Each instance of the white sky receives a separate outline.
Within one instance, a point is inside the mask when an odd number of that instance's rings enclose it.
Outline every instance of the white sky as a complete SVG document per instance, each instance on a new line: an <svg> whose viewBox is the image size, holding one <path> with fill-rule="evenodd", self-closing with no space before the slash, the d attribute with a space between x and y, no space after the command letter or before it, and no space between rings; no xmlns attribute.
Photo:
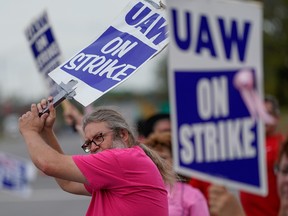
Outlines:
<svg viewBox="0 0 288 216"><path fill-rule="evenodd" d="M1 5L0 10L0 26L1 30L0 39L0 72L1 76L0 83L0 99L5 99L11 96L16 95L22 98L31 100L48 96L48 90L44 80L38 71L27 40L24 34L24 30L32 21L36 17L37 17L45 10L47 11L51 27L62 52L63 60L67 60L80 50L88 45L111 24L124 7L128 4L129 0L84 0L80 1L72 0L28 0L24 1L18 0L0 0ZM130 78L125 82L114 89L117 91L125 90L138 91L149 91L157 86L157 82L155 78L155 68L159 62L165 55L166 50L145 64Z"/></svg>

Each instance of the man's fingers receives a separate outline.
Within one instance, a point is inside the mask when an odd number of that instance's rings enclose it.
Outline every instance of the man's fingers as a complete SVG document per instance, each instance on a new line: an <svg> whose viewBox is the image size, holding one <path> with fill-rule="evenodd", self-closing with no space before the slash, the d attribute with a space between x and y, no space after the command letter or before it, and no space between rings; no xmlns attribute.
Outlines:
<svg viewBox="0 0 288 216"><path fill-rule="evenodd" d="M28 117L29 114L27 114L31 112L29 111L25 113L18 119L21 120L22 120Z"/></svg>
<svg viewBox="0 0 288 216"><path fill-rule="evenodd" d="M40 102L40 103L37 104L37 108L39 112L40 113L44 112L42 111L44 110L48 107L47 106L53 102L53 98L54 97L50 96L46 99L42 99Z"/></svg>
<svg viewBox="0 0 288 216"><path fill-rule="evenodd" d="M42 107L42 108L46 108L47 106L47 100L46 99L42 99L40 102L40 103Z"/></svg>
<svg viewBox="0 0 288 216"><path fill-rule="evenodd" d="M42 119L40 120L44 120L50 115L48 113L43 113L45 114L42 114L40 118Z"/></svg>
<svg viewBox="0 0 288 216"><path fill-rule="evenodd" d="M47 100L48 100L49 104L50 103L53 101L53 97L51 96L49 96Z"/></svg>
<svg viewBox="0 0 288 216"><path fill-rule="evenodd" d="M38 111L41 112L43 111L43 108L40 102L39 104L38 102L37 107Z"/></svg>
<svg viewBox="0 0 288 216"><path fill-rule="evenodd" d="M56 113L55 109L52 103L49 104L49 109L50 115L51 117L55 117Z"/></svg>
<svg viewBox="0 0 288 216"><path fill-rule="evenodd" d="M31 111L33 114L38 116L38 112L39 114L36 104L31 104Z"/></svg>

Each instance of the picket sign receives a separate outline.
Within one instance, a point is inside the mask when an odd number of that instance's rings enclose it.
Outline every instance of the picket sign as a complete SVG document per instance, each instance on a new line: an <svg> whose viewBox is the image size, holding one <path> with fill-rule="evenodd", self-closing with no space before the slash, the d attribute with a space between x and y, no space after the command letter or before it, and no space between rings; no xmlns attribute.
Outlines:
<svg viewBox="0 0 288 216"><path fill-rule="evenodd" d="M25 158L22 158L15 155L9 154L4 152L0 152L0 190L10 192L14 194L19 196L26 197L30 195L31 194L31 190L30 183L35 180L35 179L37 175L37 170L36 168L31 161Z"/></svg>
<svg viewBox="0 0 288 216"><path fill-rule="evenodd" d="M272 120L259 112L255 114L255 109L249 108L248 102L252 101L256 104L262 103L263 85L262 58L262 8L260 3L241 1L217 0L210 1L206 0L167 0L167 15L169 23L169 78L171 111L173 134L173 145L174 167L180 173L196 178L257 194L267 194L267 189L264 133L263 123L258 117L258 113L267 120ZM253 100L258 95L260 100Z"/></svg>
<svg viewBox="0 0 288 216"><path fill-rule="evenodd" d="M62 83L67 84L70 80L74 80L78 83L75 87L75 94L74 99L81 103L83 106L87 106L107 92L129 78L141 66L165 48L168 42L167 22L165 16L165 10L161 7L157 8L148 1L144 1L132 0L111 25L92 43L88 46L84 48L71 58L50 73L49 76L58 84Z"/></svg>
<svg viewBox="0 0 288 216"><path fill-rule="evenodd" d="M30 48L32 52L35 62L39 72L45 79L49 87L50 95L55 95L57 92L57 85L48 75L48 73L55 69L61 64L62 60L62 55L51 25L49 21L48 14L46 10L38 16L34 18L25 30L25 36L29 43Z"/></svg>

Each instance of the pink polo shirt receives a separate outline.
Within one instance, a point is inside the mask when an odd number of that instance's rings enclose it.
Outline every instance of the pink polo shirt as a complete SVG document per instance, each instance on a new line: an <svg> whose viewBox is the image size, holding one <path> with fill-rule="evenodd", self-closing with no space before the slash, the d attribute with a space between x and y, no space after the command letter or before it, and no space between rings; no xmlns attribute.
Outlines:
<svg viewBox="0 0 288 216"><path fill-rule="evenodd" d="M168 195L169 211L169 216L210 216L209 212L207 202L203 194L197 189L186 183L178 182L172 187L174 188L167 187L168 192L169 191Z"/></svg>
<svg viewBox="0 0 288 216"><path fill-rule="evenodd" d="M96 154L84 155L76 155L72 157L75 163L86 178L89 184L84 186L93 195L86 215L89 216L122 216L150 216L154 215L161 216L168 216L168 206L167 193L161 175L156 166L152 161L139 146L134 146L136 147L121 149L110 149Z"/></svg>

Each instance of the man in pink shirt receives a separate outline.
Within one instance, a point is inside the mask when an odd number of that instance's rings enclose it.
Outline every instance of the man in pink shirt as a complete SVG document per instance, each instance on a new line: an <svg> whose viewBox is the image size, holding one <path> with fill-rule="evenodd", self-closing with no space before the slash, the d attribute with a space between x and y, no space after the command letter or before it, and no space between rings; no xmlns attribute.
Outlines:
<svg viewBox="0 0 288 216"><path fill-rule="evenodd" d="M31 105L31 110L19 118L19 129L26 143L31 158L33 162L41 171L50 176L54 177L61 188L66 191L75 194L92 196L91 202L86 215L109 216L119 215L128 216L132 215L143 216L151 215L168 216L168 209L167 192L165 188L165 184L173 183L174 173L166 169L164 164L157 154L152 152L146 147L136 142L131 130L123 117L117 112L113 110L105 108L101 108L84 117L83 124L83 129L86 141L82 146L84 151L92 154L86 155L79 155L69 156L64 154L55 136L52 128L56 117L56 113L51 102L53 100L50 96L49 114L45 113L39 119L38 115L47 105L47 100L43 99L40 103Z"/></svg>

